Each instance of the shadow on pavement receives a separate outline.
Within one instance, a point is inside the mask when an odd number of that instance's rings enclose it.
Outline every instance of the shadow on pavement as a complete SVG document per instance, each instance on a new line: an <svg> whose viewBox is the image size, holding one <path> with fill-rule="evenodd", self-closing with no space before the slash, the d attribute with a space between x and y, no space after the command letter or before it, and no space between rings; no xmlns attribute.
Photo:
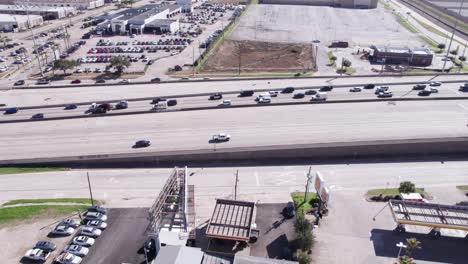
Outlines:
<svg viewBox="0 0 468 264"><path fill-rule="evenodd" d="M404 242L408 238L415 238L419 240L422 248L413 252L412 257L416 261L427 261L458 264L467 263L468 255L468 242L464 238L443 236L436 239L431 238L427 234L411 233L397 234L392 230L373 229L371 232L371 239L373 243L375 254L377 256L396 258L398 254L398 247L395 245L400 242Z"/></svg>

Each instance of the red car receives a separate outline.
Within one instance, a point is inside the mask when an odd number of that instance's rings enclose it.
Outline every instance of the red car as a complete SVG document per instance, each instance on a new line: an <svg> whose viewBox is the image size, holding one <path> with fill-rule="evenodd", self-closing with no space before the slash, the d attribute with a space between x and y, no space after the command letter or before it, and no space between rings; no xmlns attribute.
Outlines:
<svg viewBox="0 0 468 264"><path fill-rule="evenodd" d="M81 82L81 80L77 79L76 79L72 81L71 80L71 84L80 84Z"/></svg>

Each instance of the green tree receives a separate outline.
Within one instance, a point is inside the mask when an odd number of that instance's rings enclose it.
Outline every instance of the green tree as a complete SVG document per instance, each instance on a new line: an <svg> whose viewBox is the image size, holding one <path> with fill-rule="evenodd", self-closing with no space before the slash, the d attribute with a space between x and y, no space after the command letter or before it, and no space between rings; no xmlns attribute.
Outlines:
<svg viewBox="0 0 468 264"><path fill-rule="evenodd" d="M115 56L117 57L112 57L110 61L110 67L115 69L118 75L120 75L122 74L124 69L129 67L131 63L130 62L127 57Z"/></svg>
<svg viewBox="0 0 468 264"><path fill-rule="evenodd" d="M399 262L397 263L402 264L415 264L414 259L410 258L412 257L406 256L400 256L399 258Z"/></svg>
<svg viewBox="0 0 468 264"><path fill-rule="evenodd" d="M406 255L409 257L411 257L412 254L415 250L420 249L421 249L421 242L419 241L415 238L409 238L407 239L406 240L406 247L405 252L406 250Z"/></svg>
<svg viewBox="0 0 468 264"><path fill-rule="evenodd" d="M312 246L314 242L314 238L312 232L312 225L310 221L302 217L298 217L295 222L294 225L296 233L296 240L300 249L307 252Z"/></svg>
<svg viewBox="0 0 468 264"><path fill-rule="evenodd" d="M128 6L132 7L135 2L134 0L123 0L120 2L120 6L123 7L128 7Z"/></svg>
<svg viewBox="0 0 468 264"><path fill-rule="evenodd" d="M416 190L415 184L409 181L403 181L405 182L401 182L400 185L399 189L398 189L400 193L414 193Z"/></svg>
<svg viewBox="0 0 468 264"><path fill-rule="evenodd" d="M300 264L310 264L311 260L310 256L307 252L307 251L298 250L297 253L297 259L299 263Z"/></svg>
<svg viewBox="0 0 468 264"><path fill-rule="evenodd" d="M352 64L350 60L344 58L343 60L342 58L342 63L341 67L343 71L343 68L346 68L351 67Z"/></svg>
<svg viewBox="0 0 468 264"><path fill-rule="evenodd" d="M0 42L2 42L4 47L5 45L6 47L7 42L11 42L12 40L12 39L6 36L0 36Z"/></svg>
<svg viewBox="0 0 468 264"><path fill-rule="evenodd" d="M66 60L60 59L62 60L57 60L54 62L53 69L56 70L62 70L66 75L66 71L72 69L80 64L76 61L72 60Z"/></svg>

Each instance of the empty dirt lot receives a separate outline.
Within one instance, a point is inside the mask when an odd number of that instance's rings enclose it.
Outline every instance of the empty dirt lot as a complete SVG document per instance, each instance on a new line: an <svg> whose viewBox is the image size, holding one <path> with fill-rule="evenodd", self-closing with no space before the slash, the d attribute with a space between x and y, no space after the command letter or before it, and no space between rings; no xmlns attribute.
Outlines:
<svg viewBox="0 0 468 264"><path fill-rule="evenodd" d="M324 43L334 40L349 41L351 45L367 46L373 44L379 45L408 46L421 46L422 44L417 35L408 31L397 22L395 16L381 4L377 9L356 9L310 6L280 5L253 5L241 18L238 24L230 36L231 40L246 40L297 43L310 42L317 39Z"/></svg>
<svg viewBox="0 0 468 264"><path fill-rule="evenodd" d="M217 49L204 65L201 70L203 72L238 72L240 67L241 72L296 72L309 71L315 69L314 64L313 47L309 44L292 44L246 41L241 41L225 40Z"/></svg>

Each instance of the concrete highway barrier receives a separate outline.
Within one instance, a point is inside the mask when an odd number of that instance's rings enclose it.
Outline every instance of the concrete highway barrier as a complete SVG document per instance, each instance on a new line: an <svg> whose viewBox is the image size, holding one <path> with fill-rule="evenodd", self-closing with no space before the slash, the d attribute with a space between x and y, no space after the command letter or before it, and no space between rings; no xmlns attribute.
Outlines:
<svg viewBox="0 0 468 264"><path fill-rule="evenodd" d="M235 162L289 162L300 161L309 163L339 160L355 161L365 158L377 159L382 158L427 158L436 156L443 161L444 157L455 155L468 155L468 137L459 137L455 138L433 138L350 142L344 142L292 145L276 145L252 147L244 147L215 149L216 148L179 151L141 152L136 153L129 151L129 153L62 157L6 160L0 161L0 166L39 166L48 166L85 167L91 166L104 167L166 166L196 164L206 164L210 166Z"/></svg>

